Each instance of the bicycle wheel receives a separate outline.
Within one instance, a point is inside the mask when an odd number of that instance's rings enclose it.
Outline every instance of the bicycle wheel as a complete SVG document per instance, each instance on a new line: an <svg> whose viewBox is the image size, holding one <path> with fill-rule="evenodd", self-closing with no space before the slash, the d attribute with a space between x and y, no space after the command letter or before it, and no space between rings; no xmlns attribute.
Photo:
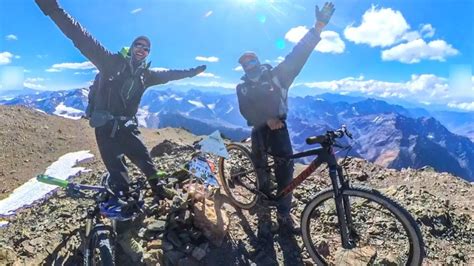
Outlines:
<svg viewBox="0 0 474 266"><path fill-rule="evenodd" d="M107 230L102 230L94 233L90 241L89 250L90 254L87 266L88 265L93 266L98 265L111 266L115 265L115 261L114 244L111 238L111 232Z"/></svg>
<svg viewBox="0 0 474 266"><path fill-rule="evenodd" d="M336 265L348 263L352 264L358 262L377 265L421 265L424 254L424 246L420 230L412 216L399 204L375 190L361 187L353 187L343 191L343 196L347 198L350 204L352 224L349 228L350 237L354 244L353 248L345 250L342 246L333 190L325 190L317 194L313 200L306 206L301 217L302 227L302 237L306 248L309 254L318 265Z"/></svg>
<svg viewBox="0 0 474 266"><path fill-rule="evenodd" d="M254 164L252 160L250 151L244 146L240 144L233 143L226 146L229 154L228 159L220 158L219 161L219 177L227 195L234 204L240 208L245 209L250 209L258 202L258 196L255 192L259 189L259 183Z"/></svg>

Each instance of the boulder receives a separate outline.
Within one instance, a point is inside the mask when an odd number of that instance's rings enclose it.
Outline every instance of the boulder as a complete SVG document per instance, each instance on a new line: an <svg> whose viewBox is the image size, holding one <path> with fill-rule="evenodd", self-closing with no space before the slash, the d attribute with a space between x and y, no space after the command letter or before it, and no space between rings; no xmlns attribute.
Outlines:
<svg viewBox="0 0 474 266"><path fill-rule="evenodd" d="M375 248L368 246L363 247L351 249L350 250L342 249L337 250L335 254L335 265L346 265L350 266L357 265L370 265L376 257L377 253Z"/></svg>

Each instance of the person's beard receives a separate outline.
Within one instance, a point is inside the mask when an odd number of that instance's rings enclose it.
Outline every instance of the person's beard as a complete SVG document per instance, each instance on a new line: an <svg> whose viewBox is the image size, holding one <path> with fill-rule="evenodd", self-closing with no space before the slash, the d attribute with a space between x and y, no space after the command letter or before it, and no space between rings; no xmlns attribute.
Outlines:
<svg viewBox="0 0 474 266"><path fill-rule="evenodd" d="M251 69L246 71L246 75L248 79L254 82L258 81L259 80L262 73L262 70L260 65L258 65Z"/></svg>

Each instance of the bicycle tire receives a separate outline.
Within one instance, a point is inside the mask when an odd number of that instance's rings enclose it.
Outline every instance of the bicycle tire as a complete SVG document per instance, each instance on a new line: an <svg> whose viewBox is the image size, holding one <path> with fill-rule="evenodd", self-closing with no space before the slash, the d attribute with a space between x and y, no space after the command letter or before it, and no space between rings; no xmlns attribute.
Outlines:
<svg viewBox="0 0 474 266"><path fill-rule="evenodd" d="M101 230L95 232L92 236L89 243L90 243L89 248L90 254L88 257L87 264L84 265L93 266L97 265L110 266L115 266L115 254L114 243L111 237L111 232L108 230Z"/></svg>
<svg viewBox="0 0 474 266"><path fill-rule="evenodd" d="M373 189L358 186L345 189L342 193L350 199L359 198L364 200L374 202L380 205L391 213L402 226L408 238L409 248L406 265L421 265L424 255L424 244L421 232L416 222L406 209L401 206L395 201ZM310 228L312 216L318 214L315 210L329 200L334 202L334 193L332 189L327 189L318 193L306 206L301 217L301 225L303 242L311 258L319 265L327 265L329 264L323 256L319 254L311 238L311 233ZM327 252L327 250L320 249L320 253ZM325 215L319 212L320 216L324 216ZM352 220L354 217L351 212ZM371 226L375 227L375 223ZM391 247L395 248L399 247Z"/></svg>
<svg viewBox="0 0 474 266"><path fill-rule="evenodd" d="M252 189L258 190L260 185L257 177L254 163L252 159L251 152L243 145L235 143L231 143L226 146L229 156L227 159L221 157L219 160L219 177L223 187L227 195L233 204L237 206L242 209L249 209L255 206L259 199L260 196L243 186L238 186L244 189L249 193L250 199L244 202L241 198L239 198L235 195L233 190L236 189L231 187L230 182L233 182L229 172L234 170L238 167L249 173L248 179L254 178L255 187ZM237 166L234 164L238 162L240 164L245 164L244 168L242 165ZM251 173L255 173L252 178ZM225 164L229 161L230 165ZM238 158L233 158L232 156L236 157Z"/></svg>

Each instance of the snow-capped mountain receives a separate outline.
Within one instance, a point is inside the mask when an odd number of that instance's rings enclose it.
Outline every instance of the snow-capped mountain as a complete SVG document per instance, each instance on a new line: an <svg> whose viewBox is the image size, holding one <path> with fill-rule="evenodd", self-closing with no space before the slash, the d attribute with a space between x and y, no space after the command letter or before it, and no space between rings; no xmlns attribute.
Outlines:
<svg viewBox="0 0 474 266"><path fill-rule="evenodd" d="M323 95L289 98L290 110L287 121L294 149L301 150L309 148L304 142L307 137L323 133L329 129L338 128L345 123L355 136L352 155L359 156L388 167L401 168L407 167L418 168L429 165L437 170L450 172L472 181L474 180L474 143L466 137L454 134L434 118L428 118L429 112L419 108L408 109L401 106L374 99L360 99L355 97L324 94ZM149 90L144 94L137 117L141 126L152 128L175 127L183 127L195 134L209 134L219 129L225 136L235 140L240 140L250 136L250 130L240 113L236 96L232 94L220 94L196 90L178 91L168 90ZM87 90L79 89L70 91L54 92L44 92L32 95L20 96L0 103L9 105L20 104L49 113L70 118L80 118L87 105ZM451 119L452 123L474 125L474 120L469 121L470 113L463 114L444 112L444 120L457 114L458 120Z"/></svg>

